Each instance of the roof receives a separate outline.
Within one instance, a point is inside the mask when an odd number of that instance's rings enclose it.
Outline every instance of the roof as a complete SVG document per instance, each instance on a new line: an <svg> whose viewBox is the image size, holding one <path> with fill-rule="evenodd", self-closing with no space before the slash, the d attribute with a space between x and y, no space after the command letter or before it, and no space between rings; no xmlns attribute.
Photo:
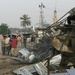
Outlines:
<svg viewBox="0 0 75 75"><path fill-rule="evenodd" d="M26 28L24 29L20 29L20 32L26 32L30 33L34 31L30 28Z"/></svg>
<svg viewBox="0 0 75 75"><path fill-rule="evenodd" d="M20 33L31 34L33 32L32 28L27 28L23 29L15 28L10 28L12 34L13 32L13 34L16 33L14 34Z"/></svg>
<svg viewBox="0 0 75 75"><path fill-rule="evenodd" d="M49 26L51 25L49 24L44 24L39 26L35 29L45 29Z"/></svg>

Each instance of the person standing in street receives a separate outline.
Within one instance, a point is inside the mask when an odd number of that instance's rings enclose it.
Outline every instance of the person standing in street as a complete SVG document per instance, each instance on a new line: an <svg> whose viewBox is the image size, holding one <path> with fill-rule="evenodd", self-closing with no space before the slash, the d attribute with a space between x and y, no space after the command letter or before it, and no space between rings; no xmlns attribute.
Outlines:
<svg viewBox="0 0 75 75"><path fill-rule="evenodd" d="M5 55L5 42L6 36L3 36L3 39L1 43L2 51L2 55Z"/></svg>
<svg viewBox="0 0 75 75"><path fill-rule="evenodd" d="M16 35L14 35L12 36L11 47L11 55L13 56L17 56L17 40Z"/></svg>
<svg viewBox="0 0 75 75"><path fill-rule="evenodd" d="M17 47L20 48L21 48L21 43L22 39L20 35L18 35L17 38Z"/></svg>
<svg viewBox="0 0 75 75"><path fill-rule="evenodd" d="M8 36L5 40L5 47L8 55L9 55L10 49L10 35L8 35Z"/></svg>

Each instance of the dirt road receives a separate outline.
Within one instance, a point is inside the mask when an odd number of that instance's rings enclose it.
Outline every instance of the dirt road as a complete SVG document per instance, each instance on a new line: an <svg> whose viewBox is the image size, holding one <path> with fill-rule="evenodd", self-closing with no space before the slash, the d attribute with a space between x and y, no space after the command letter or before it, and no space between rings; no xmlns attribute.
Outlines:
<svg viewBox="0 0 75 75"><path fill-rule="evenodd" d="M25 65L13 60L12 60L10 56L4 56L0 55L0 75L16 75L14 74L13 74L13 70L20 68L24 66L25 66Z"/></svg>

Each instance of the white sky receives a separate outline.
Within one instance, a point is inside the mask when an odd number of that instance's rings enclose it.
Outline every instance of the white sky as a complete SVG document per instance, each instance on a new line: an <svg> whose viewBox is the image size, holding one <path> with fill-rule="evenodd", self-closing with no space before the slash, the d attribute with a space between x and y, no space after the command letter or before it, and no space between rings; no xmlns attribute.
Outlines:
<svg viewBox="0 0 75 75"><path fill-rule="evenodd" d="M55 2L57 2L56 9L57 9L58 17L59 18L62 16L72 8L75 7L75 0L0 0L0 24L3 23L9 24L7 25L10 27L17 27L18 28L19 27L20 29L20 17L22 17L22 15L27 14L30 18L31 16L31 25L34 25L32 26L37 25L35 24L39 22L40 10L39 6L41 3L42 2L45 6L44 10L43 8L44 12L44 15L46 22L51 23L53 22L53 16L54 12L53 14L55 7Z"/></svg>

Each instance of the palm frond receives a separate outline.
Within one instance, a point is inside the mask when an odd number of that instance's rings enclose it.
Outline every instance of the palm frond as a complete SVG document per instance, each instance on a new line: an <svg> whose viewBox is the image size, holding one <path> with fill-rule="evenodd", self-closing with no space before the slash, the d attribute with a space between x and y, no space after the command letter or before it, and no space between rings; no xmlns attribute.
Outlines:
<svg viewBox="0 0 75 75"><path fill-rule="evenodd" d="M29 25L31 25L30 18L32 18L27 16L29 15L24 14L22 18L21 16L20 18L22 21L21 22L21 26L25 27Z"/></svg>

